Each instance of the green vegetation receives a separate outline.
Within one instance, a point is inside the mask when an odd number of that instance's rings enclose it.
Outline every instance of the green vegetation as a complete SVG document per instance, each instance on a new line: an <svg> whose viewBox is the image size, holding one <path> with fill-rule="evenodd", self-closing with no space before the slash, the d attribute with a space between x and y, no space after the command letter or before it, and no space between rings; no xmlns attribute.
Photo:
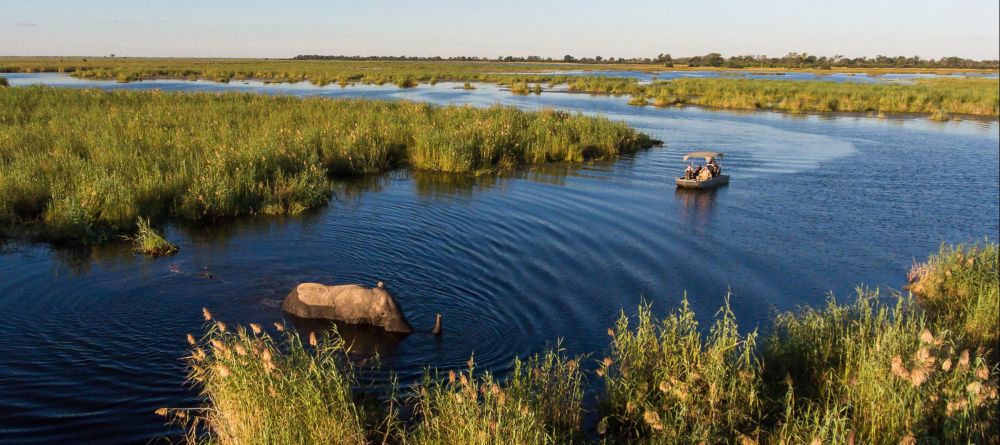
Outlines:
<svg viewBox="0 0 1000 445"><path fill-rule="evenodd" d="M6 77L0 76L0 87L10 87L8 79Z"/></svg>
<svg viewBox="0 0 1000 445"><path fill-rule="evenodd" d="M994 79L963 78L922 80L914 84L866 84L811 81L807 82L751 79L678 79L643 85L632 79L582 78L568 84L572 91L633 96L629 104L642 105L648 98L657 106L686 104L720 108L782 110L796 112L838 112L930 113L933 119L946 120L950 114L985 116L1000 116L1000 84Z"/></svg>
<svg viewBox="0 0 1000 445"><path fill-rule="evenodd" d="M356 444L365 443L367 429L374 420L352 393L352 388L358 384L351 362L346 359L345 346L338 336L324 336L322 343L311 337L314 348L308 348L296 334L281 335L277 340L268 335L257 325L251 325L251 331L240 328L235 332L229 331L223 323L212 323L204 339L192 350L188 379L200 386L202 394L214 409L203 411L197 420L204 424L191 429L189 441L197 441L197 427L202 426L213 432L212 442L223 444L298 444L315 443ZM178 419L191 419L180 411ZM205 319L212 316L205 310ZM195 344L194 338L189 337L190 343Z"/></svg>
<svg viewBox="0 0 1000 445"><path fill-rule="evenodd" d="M380 401L352 391L360 386L357 371L347 355L348 347L334 331L321 336L309 332L307 344L297 333L285 331L284 325L276 324L277 336L273 336L256 324L234 330L217 321L209 323L205 336L199 340L190 335L189 380L196 383L210 408L189 410L157 410L188 427L188 443L251 444L329 444L398 443L431 444L471 443L493 444L528 443L534 444L563 443L577 438L582 415L582 375L577 358L570 359L557 350L516 362L510 376L501 382L488 373L476 376L471 358L467 370L449 371L446 377L428 372L405 401L400 401L395 390ZM421 422L402 422L398 415L403 402ZM206 321L213 316L205 309Z"/></svg>
<svg viewBox="0 0 1000 445"><path fill-rule="evenodd" d="M946 247L911 273L913 295L885 296L862 288L851 302L839 303L831 297L825 306L777 314L761 343L756 332L741 333L728 305L719 312L709 330L704 333L687 304L659 320L648 306L641 306L635 319L622 315L610 333L609 355L597 361L594 377L603 383L595 431L582 429L584 378L580 357L569 358L557 348L523 362L515 360L511 376L501 381L488 373L476 376L472 359L466 371L431 371L403 397L396 386L390 393L372 388L352 393L360 384L336 333L320 338L311 333L308 347L293 333L283 333L277 342L258 325L234 331L212 321L201 341L191 337L190 376L201 390L207 405L201 409L157 411L187 426L189 442L252 443L340 443L578 443L598 438L602 443L680 444L685 443L992 443L998 441L997 391L1000 366L995 355L998 327L998 246ZM383 396L361 395L381 391Z"/></svg>
<svg viewBox="0 0 1000 445"><path fill-rule="evenodd" d="M568 84L572 91L633 96L632 105L642 105L649 101L658 106L685 104L724 108L785 110L795 112L822 112L927 113L935 120L948 120L955 115L997 116L1000 112L1000 93L995 79L957 77L920 80L914 85L884 83L872 84L802 81L757 80L733 78L707 79L679 79L640 85L636 79L568 75L561 72L570 69L582 69L580 65L561 63L540 63L514 64L495 62L338 59L333 60L216 59L101 58L89 59L60 58L0 58L0 72L64 72L80 78L103 79L125 82L159 78L202 79L224 82L254 79L269 82L310 82L320 86L334 83L345 86L357 83L382 85L394 84L402 88L445 81L464 82L468 90L474 82L488 82L507 85L514 94L542 93L541 84L555 85ZM902 69L864 68L861 72L876 76L889 72L915 71ZM582 65L584 70L623 69L620 65ZM628 69L650 69L649 65L639 65ZM945 70L941 73L963 73Z"/></svg>
<svg viewBox="0 0 1000 445"><path fill-rule="evenodd" d="M138 229L135 235L127 238L134 242L134 251L152 256L162 256L175 254L178 250L176 246L165 239L152 228L148 219L139 217L137 220Z"/></svg>
<svg viewBox="0 0 1000 445"><path fill-rule="evenodd" d="M533 94L537 95L541 94L542 90L541 85L536 83L533 87L531 84L530 86L528 82L520 81L514 81L509 86L510 91L514 94L521 95Z"/></svg>
<svg viewBox="0 0 1000 445"><path fill-rule="evenodd" d="M996 284L997 276L998 250L995 244L983 246L942 246L939 252L926 263L914 265L909 274L910 289L934 317L934 321L951 327L955 334L961 334L967 337L963 340L973 344L996 345L1000 339L1000 332L997 328L1000 323L1000 292Z"/></svg>
<svg viewBox="0 0 1000 445"><path fill-rule="evenodd" d="M640 307L635 327L630 330L628 317L621 315L614 330L608 330L613 340L609 357L604 359L597 373L604 378L606 396L602 408L603 419L598 429L630 441L641 440L652 443L732 443L743 437L757 437L763 400L760 377L761 369L755 354L756 332L745 336L739 333L735 318L727 306L722 310L707 337L703 338L694 314L685 302L681 308L660 321L654 319L649 306Z"/></svg>
<svg viewBox="0 0 1000 445"><path fill-rule="evenodd" d="M401 87L410 87L418 84L447 81L466 82L488 82L506 84L516 81L536 83L564 83L571 78L557 71L579 68L560 64L515 65L499 63L454 62L438 61L328 61L273 59L194 59L172 58L39 58L8 57L0 59L0 72L59 72L86 79L106 79L126 82L162 78L195 80L204 79L220 82L241 81L252 79L275 83L294 82L310 82L317 85L339 84L344 85L356 83L381 85L395 84Z"/></svg>
<svg viewBox="0 0 1000 445"><path fill-rule="evenodd" d="M604 158L650 146L655 142L623 123L552 110L528 112L509 107L438 106L402 101L305 99L245 94L195 94L122 91L112 92L31 87L0 89L0 228L24 223L40 228L48 240L102 240L133 231L140 216L156 222L167 220L197 221L249 214L298 214L328 202L330 178L378 172L402 166L426 170L480 174L527 164Z"/></svg>
<svg viewBox="0 0 1000 445"><path fill-rule="evenodd" d="M313 55L300 55L293 58L297 60L358 61L433 62L480 62L551 63L559 61L584 65L599 64L603 65L620 64L635 65L641 67L650 65L672 67L676 64L693 67L816 69L846 68L865 69L881 68L910 69L919 68L928 69L949 69L964 68L968 69L997 70L998 60L973 60L956 57L943 57L939 59L924 59L918 56L909 57L903 56L891 57L880 55L872 58L866 57L850 58L838 55L833 57L819 56L793 52L779 58L762 55L741 55L726 57L714 52L701 56L680 57L675 58L668 54L661 53L654 58L646 57L577 57L566 55L560 59L546 58L538 56L503 56L493 59L477 57L449 57L375 56Z"/></svg>
<svg viewBox="0 0 1000 445"><path fill-rule="evenodd" d="M502 383L488 373L478 377L474 375L474 363L471 359L467 371L449 371L446 379L438 375L427 374L422 383L415 388L415 413L421 419L413 431L397 431L399 437L411 437L414 444L449 444L470 443L502 445L516 443L532 444L567 443L579 438L582 415L583 377L578 365L580 358L568 358L557 350L532 357L525 362L515 359L513 370Z"/></svg>

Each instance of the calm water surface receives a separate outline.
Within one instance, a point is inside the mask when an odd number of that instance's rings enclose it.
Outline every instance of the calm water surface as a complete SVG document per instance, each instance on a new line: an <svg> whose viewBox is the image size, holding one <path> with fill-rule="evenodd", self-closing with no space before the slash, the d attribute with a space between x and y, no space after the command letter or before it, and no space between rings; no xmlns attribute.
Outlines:
<svg viewBox="0 0 1000 445"><path fill-rule="evenodd" d="M195 405L195 395L183 385L184 334L201 329L201 307L208 307L223 321L268 323L282 319L280 300L299 281L388 283L418 331L429 331L435 312L444 314L445 332L439 339L421 332L399 341L365 332L348 332L361 350L379 349L386 369L398 372L404 381L418 377L424 366L459 367L474 353L480 368L505 372L512 358L538 351L559 337L570 352L602 351L607 345L606 329L622 308L630 314L645 299L660 313L677 306L685 294L701 317L711 316L730 291L733 308L745 328L763 327L771 311L821 303L830 291L847 298L858 284L900 288L908 265L934 251L940 243L999 238L998 123L971 121L935 124L924 119L879 119L857 116L796 116L778 113L739 113L690 108L629 107L622 98L553 93L516 97L487 84L468 92L447 83L405 90L372 86L353 87L162 81L123 84L79 80L51 74L10 76L12 84L44 83L70 87L219 91L422 100L436 103L509 104L525 108L554 107L623 120L667 144L609 162L528 168L497 177L475 178L402 171L339 185L329 206L300 218L245 218L203 229L170 228L167 235L181 246L178 256L156 259L135 257L122 244L71 250L6 241L0 252L0 443L143 443L170 433L153 411L158 407ZM698 149L724 150L732 184L711 193L677 192L672 181L684 152ZM212 280L197 276L209 270Z"/></svg>

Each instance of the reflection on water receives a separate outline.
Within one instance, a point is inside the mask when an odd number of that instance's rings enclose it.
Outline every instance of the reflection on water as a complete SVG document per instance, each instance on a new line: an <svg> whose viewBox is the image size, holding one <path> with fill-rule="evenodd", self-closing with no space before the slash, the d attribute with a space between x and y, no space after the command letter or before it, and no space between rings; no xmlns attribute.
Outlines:
<svg viewBox="0 0 1000 445"><path fill-rule="evenodd" d="M707 223L711 217L714 209L714 203L721 187L728 187L728 184L704 190L696 189L687 189L679 187L675 189L675 199L679 201L680 205L680 209L684 220L691 223L703 225Z"/></svg>
<svg viewBox="0 0 1000 445"><path fill-rule="evenodd" d="M166 228L166 236L181 246L175 257L152 259L133 255L127 242L72 249L7 240L0 248L0 391L0 441L35 443L140 443L170 432L152 412L162 406L191 406L200 402L184 381L185 333L201 331L203 306L228 323L266 325L287 318L280 310L282 300L297 283L387 282L418 334L396 339L378 328L339 326L362 358L377 351L384 371L371 377L383 382L394 372L404 385L420 378L426 366L459 369L474 355L478 368L504 374L515 357L525 357L561 337L569 353L600 352L609 346L606 331L622 308L629 313L642 301L651 302L658 315L677 305L685 294L699 316L712 316L728 293L742 328L763 328L770 311L823 301L829 290L843 296L859 284L901 286L907 266L945 243L1000 237L1000 133L996 122L961 121L939 124L920 119L742 113L690 108L630 107L626 98L564 94L514 96L488 84L470 92L445 84L402 90L392 86L329 87L168 81L120 84L71 80L72 86L189 91L228 91L412 100L487 106L499 103L529 109L551 107L624 121L668 145L606 161L536 166L496 175L458 175L404 170L334 182L330 205L297 217L254 217L219 220L208 226L182 224ZM701 192L676 190L673 178L682 171L681 154L700 150L725 151L729 186ZM444 315L443 335L428 335L437 312ZM325 328L322 323L291 321L304 330Z"/></svg>
<svg viewBox="0 0 1000 445"><path fill-rule="evenodd" d="M294 328L304 336L311 332L319 334L329 331L334 331L342 337L349 354L354 360L363 361L385 355L394 355L401 342L408 335L384 331L382 327L367 325L352 324L336 321L317 319L307 319L285 314L287 320L291 321Z"/></svg>

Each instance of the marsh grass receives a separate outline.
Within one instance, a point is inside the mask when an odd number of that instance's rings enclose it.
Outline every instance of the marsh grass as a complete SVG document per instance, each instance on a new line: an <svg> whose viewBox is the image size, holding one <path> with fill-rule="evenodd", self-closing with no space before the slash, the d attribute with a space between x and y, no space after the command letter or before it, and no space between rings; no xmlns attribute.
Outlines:
<svg viewBox="0 0 1000 445"><path fill-rule="evenodd" d="M419 422L410 436L413 444L540 444L569 443L579 439L582 414L583 380L578 358L569 358L557 349L530 358L526 361L515 359L512 372L505 380L499 381L489 372L476 376L474 361L470 359L468 368L459 372L449 371L446 378L428 373L416 390L416 412Z"/></svg>
<svg viewBox="0 0 1000 445"><path fill-rule="evenodd" d="M347 356L347 349L341 338L334 333L320 336L309 334L313 345L307 345L297 333L286 331L274 337L255 324L249 331L241 327L232 329L217 321L209 321L205 336L199 340L187 337L192 344L192 354L187 358L189 366L188 380L200 390L207 407L199 410L164 410L159 412L188 427L188 443L249 444L335 444L354 445L367 443L369 426L379 422L374 413L357 400L352 390L357 384L355 369Z"/></svg>
<svg viewBox="0 0 1000 445"><path fill-rule="evenodd" d="M8 80L6 77L0 76L0 87L9 87L10 85Z"/></svg>
<svg viewBox="0 0 1000 445"><path fill-rule="evenodd" d="M924 79L911 85L899 84L868 84L819 81L792 81L724 78L714 79L676 79L668 81L659 81L644 85L633 79L591 77L573 80L568 84L571 91L632 96L631 105L644 105L649 98L657 106L684 104L733 109L763 109L796 112L863 112L886 113L925 113L935 120L948 120L954 115L997 116L1000 112L1000 84L991 79L960 78Z"/></svg>
<svg viewBox="0 0 1000 445"><path fill-rule="evenodd" d="M757 438L763 404L760 379L761 369L756 356L756 333L740 334L734 316L727 306L720 311L707 336L703 335L693 313L685 300L680 309L659 320L653 317L650 306L641 306L633 327L625 314L621 315L614 329L608 331L612 339L610 354L600 364L598 375L603 377L606 389L598 431L620 438L648 443L733 443L745 437Z"/></svg>
<svg viewBox="0 0 1000 445"><path fill-rule="evenodd" d="M148 219L139 217L137 220L137 230L135 234L125 238L133 242L133 247L136 252L152 256L163 256L176 254L178 250L177 246L173 244L161 236L156 230L152 228Z"/></svg>
<svg viewBox="0 0 1000 445"><path fill-rule="evenodd" d="M953 443L980 443L995 434L996 386L996 364L988 364L983 351L964 348L953 331L930 322L911 297L898 296L884 302L877 291L859 290L855 302L840 304L831 299L825 308L781 314L776 319L763 356L766 368L765 383L774 398L772 409L780 419L768 434L772 443L838 442L850 436L858 443L897 443L906 437L937 438Z"/></svg>
<svg viewBox="0 0 1000 445"><path fill-rule="evenodd" d="M623 123L552 110L521 111L511 107L440 106L402 101L306 99L245 94L182 94L156 91L104 91L30 87L0 89L0 225L41 223L47 240L103 240L133 230L140 215L155 220L207 221L225 217L260 214L299 214L327 203L330 193L329 178L362 175L404 166L425 170L481 174L528 164L605 158L651 146L655 142Z"/></svg>
<svg viewBox="0 0 1000 445"><path fill-rule="evenodd" d="M964 246L942 245L938 253L930 257L927 262L913 265L908 276L909 289L934 320L949 328L953 333L964 335L963 340L971 347L987 347L996 353L1000 339L1000 285L997 280L1000 261L997 244L988 242L981 244Z"/></svg>
<svg viewBox="0 0 1000 445"><path fill-rule="evenodd" d="M628 103L629 105L638 106L644 106L648 104L648 102L646 98L642 97L633 97L629 99Z"/></svg>
<svg viewBox="0 0 1000 445"><path fill-rule="evenodd" d="M557 348L523 361L515 359L511 375L501 382L488 372L477 376L472 358L466 370L448 371L447 376L429 371L422 381L406 392L414 418L410 423L399 420L400 402L395 384L389 397L381 399L368 393L358 378L358 370L349 357L349 348L335 330L321 335L310 332L306 339L276 323L278 333L274 337L258 324L251 324L249 329L228 327L205 310L206 334L200 339L187 335L193 353L188 357L189 381L200 391L207 404L201 409L161 409L156 412L185 427L187 443L254 444L344 444L389 443L438 444L467 443L524 444L562 443L578 439L582 414L583 377L578 365L580 357L570 358Z"/></svg>
<svg viewBox="0 0 1000 445"><path fill-rule="evenodd" d="M207 402L196 410L159 410L187 427L189 442L236 443L306 443L495 444L578 443L598 439L603 443L685 444L689 443L800 444L997 443L998 437L998 362L990 352L989 335L996 336L997 245L945 247L918 270L917 297L862 289L846 303L830 298L824 306L775 314L766 336L741 331L727 302L705 330L687 303L658 319L649 305L641 305L633 318L622 314L611 330L608 354L597 361L593 381L600 382L596 435L581 426L587 382L581 364L585 357L568 357L559 346L523 361L515 359L505 379L476 369L472 358L464 370L428 370L421 382L402 392L394 385L387 397L361 397L365 391L383 391L361 385L341 339L333 332L304 341L278 323L277 340L252 323L249 330L226 327L205 310L206 334L200 340L190 336L189 376Z"/></svg>
<svg viewBox="0 0 1000 445"><path fill-rule="evenodd" d="M488 82L509 86L513 94L541 93L541 83L552 85L568 84L571 91L630 96L655 102L741 109L769 109L793 112L852 112L919 113L930 114L936 120L945 120L955 115L999 116L1000 103L999 86L995 79L952 77L921 79L911 85L882 83L868 84L850 82L761 80L729 77L714 79L679 79L641 84L635 79L600 76L571 76L559 71L573 69L593 70L608 69L658 69L649 65L613 65L521 64L413 61L337 61L230 59L129 59L0 58L0 72L59 72L86 79L103 79L124 82L164 78L223 82L257 80L268 83L308 82L321 86L334 83L344 86L355 83L381 85L394 84L402 88L411 88L423 83L433 84L444 81L465 82ZM890 72L914 72L904 69L860 69L874 77ZM944 74L967 73L974 71L951 70L916 70ZM716 70L709 66L694 69Z"/></svg>

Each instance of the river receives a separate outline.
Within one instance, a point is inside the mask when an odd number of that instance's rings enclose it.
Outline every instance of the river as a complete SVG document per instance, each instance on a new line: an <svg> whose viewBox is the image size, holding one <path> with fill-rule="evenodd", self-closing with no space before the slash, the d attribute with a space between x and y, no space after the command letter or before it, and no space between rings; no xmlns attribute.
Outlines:
<svg viewBox="0 0 1000 445"><path fill-rule="evenodd" d="M630 314L645 300L661 315L686 297L703 320L708 320L729 295L742 329L765 328L773 311L823 303L830 293L847 299L858 285L901 289L909 265L935 251L941 243L996 240L1000 231L1000 125L995 121L930 122L926 118L718 111L694 107L662 108L628 106L625 98L554 92L519 97L490 84L468 91L447 82L404 90L392 86L318 87L307 84L218 83L162 80L123 84L80 80L56 74L12 74L11 84L43 83L66 87L219 91L411 100L481 106L499 103L530 109L552 107L622 120L666 144L601 163L543 165L480 178L400 170L358 181L337 183L329 206L301 217L249 217L202 228L169 227L166 236L181 246L177 256L153 259L133 255L122 242L76 250L7 239L0 248L0 443L142 443L171 433L154 409L197 404L196 394L184 385L185 333L200 331L202 306L230 324L281 320L280 301L297 282L386 282L419 332L400 341L368 332L348 331L360 350L378 347L384 368L410 382L427 366L461 368L473 353L480 369L504 373L513 358L539 351L560 337L569 353L606 351L607 329L622 310ZM723 167L732 177L731 184L710 193L676 192L672 178L684 167L679 156L694 149L726 152ZM444 335L428 336L436 312L444 315Z"/></svg>

